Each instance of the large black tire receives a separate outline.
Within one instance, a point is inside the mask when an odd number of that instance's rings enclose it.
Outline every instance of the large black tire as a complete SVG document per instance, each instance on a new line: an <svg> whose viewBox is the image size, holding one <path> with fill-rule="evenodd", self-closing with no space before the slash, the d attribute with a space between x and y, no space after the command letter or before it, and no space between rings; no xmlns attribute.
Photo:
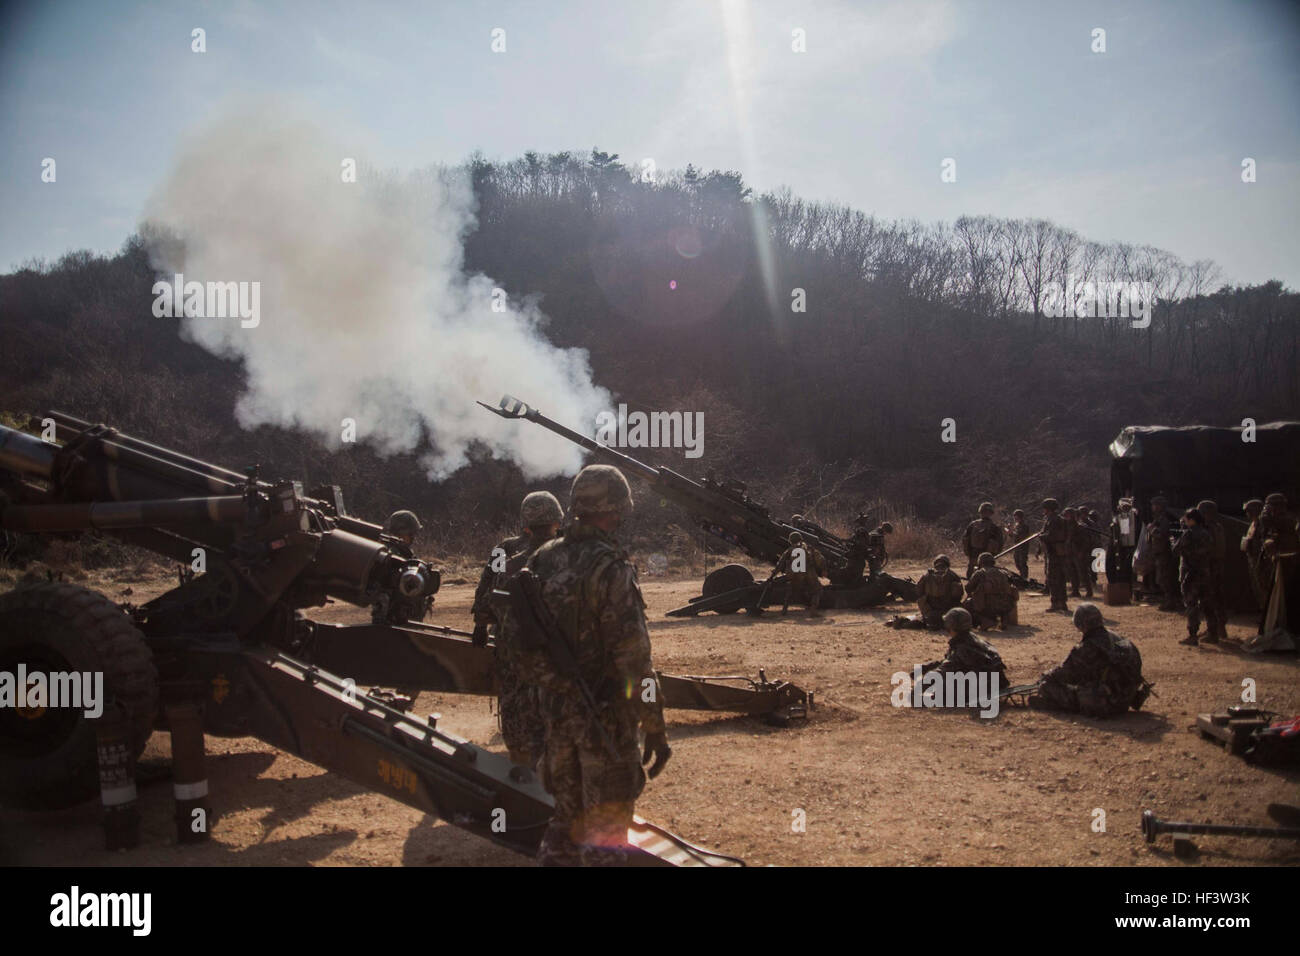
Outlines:
<svg viewBox="0 0 1300 956"><path fill-rule="evenodd" d="M125 712L135 756L142 751L151 733L159 697L158 678L152 655L139 630L115 604L97 592L61 581L22 586L0 597L0 671L15 674L19 662L25 663L28 671L103 672L104 713L114 706ZM95 725L81 709L49 708L33 713L0 707L0 801L27 809L52 810L70 807L95 797L99 791Z"/></svg>
<svg viewBox="0 0 1300 956"><path fill-rule="evenodd" d="M728 564L707 574L702 585L702 597L709 598L755 583L751 572L742 565ZM740 611L740 606L719 609L717 613L724 614L732 614Z"/></svg>

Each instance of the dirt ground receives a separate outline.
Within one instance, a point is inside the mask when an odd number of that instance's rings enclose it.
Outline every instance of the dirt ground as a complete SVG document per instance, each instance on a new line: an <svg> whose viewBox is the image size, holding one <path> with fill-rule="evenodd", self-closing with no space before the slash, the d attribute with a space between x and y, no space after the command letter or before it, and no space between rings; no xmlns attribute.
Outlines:
<svg viewBox="0 0 1300 956"><path fill-rule="evenodd" d="M1182 618L1145 605L1104 609L1108 626L1136 642L1157 692L1143 712L1107 721L1010 708L989 721L961 712L894 708L890 675L942 655L946 640L936 633L887 629L882 622L901 608L829 612L819 620L796 608L789 615L665 618L663 613L698 592L698 577L643 580L656 666L670 674L757 674L758 668L816 693L817 708L805 724L778 730L752 718L712 713L668 711L673 760L638 802L638 812L693 841L743 858L752 865L1296 865L1300 860L1296 841L1195 836L1201 855L1191 863L1174 858L1168 835L1148 847L1139 834L1139 815L1147 808L1166 819L1267 824L1269 802L1300 804L1300 773L1252 767L1190 730L1196 714L1238 702L1246 677L1255 680L1260 705L1285 714L1300 713L1296 655L1250 656L1230 647L1191 649L1176 643L1185 633ZM58 814L0 813L0 862L15 864L204 865L529 865L529 861L251 739L209 739L209 772L217 824L207 845L178 847L172 834L170 788L164 780L141 788L142 846L130 852L105 852L94 803ZM1047 613L1045 597L1023 594L1018 628L987 633L1017 682L1028 681L1064 657L1078 636L1065 616ZM442 714L440 725L492 749L503 750L488 698L423 694L415 710ZM472 581L454 577L439 594L432 622L467 627ZM170 586L164 577L125 584L110 577L94 583L115 599L139 602ZM365 611L335 604L314 613L321 620L364 620ZM170 746L166 734L154 734L145 757L165 760ZM1234 639L1253 633L1253 619L1239 614L1228 627ZM893 573L916 575L921 567L904 564Z"/></svg>

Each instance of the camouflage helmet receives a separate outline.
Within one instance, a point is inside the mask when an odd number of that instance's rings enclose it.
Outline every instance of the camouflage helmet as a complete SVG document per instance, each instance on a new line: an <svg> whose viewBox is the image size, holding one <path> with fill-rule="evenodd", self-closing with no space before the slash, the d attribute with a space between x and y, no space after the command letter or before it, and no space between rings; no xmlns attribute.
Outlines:
<svg viewBox="0 0 1300 956"><path fill-rule="evenodd" d="M951 563L949 556L946 554L941 553L934 558L933 562L933 566L937 568L941 565L945 567L949 567Z"/></svg>
<svg viewBox="0 0 1300 956"><path fill-rule="evenodd" d="M527 494L521 503L520 514L520 521L523 526L528 527L558 523L563 520L563 513L560 503L551 493L544 491L538 491Z"/></svg>
<svg viewBox="0 0 1300 956"><path fill-rule="evenodd" d="M1246 513L1250 513L1252 511L1259 512L1263 510L1264 502L1260 499L1255 498L1248 501L1243 505L1243 509Z"/></svg>
<svg viewBox="0 0 1300 956"><path fill-rule="evenodd" d="M962 607L956 606L948 610L943 616L942 621L945 627L960 631L969 630L973 625L973 620L969 611Z"/></svg>
<svg viewBox="0 0 1300 956"><path fill-rule="evenodd" d="M1206 499L1199 502L1196 506L1197 510L1210 515L1216 515L1218 510L1217 503L1212 500Z"/></svg>
<svg viewBox="0 0 1300 956"><path fill-rule="evenodd" d="M893 533L894 529L892 523L885 521L880 526L880 532L887 534Z"/></svg>
<svg viewBox="0 0 1300 956"><path fill-rule="evenodd" d="M860 513L853 519L853 526L864 526L869 524L869 516L865 513Z"/></svg>
<svg viewBox="0 0 1300 956"><path fill-rule="evenodd" d="M791 520L793 522L800 522L804 519L802 514L793 514Z"/></svg>
<svg viewBox="0 0 1300 956"><path fill-rule="evenodd" d="M1099 512L1095 510L1090 510L1088 513L1088 518L1092 520L1099 520L1100 516Z"/></svg>
<svg viewBox="0 0 1300 956"><path fill-rule="evenodd" d="M1025 517L1025 513L1023 509L1018 508L1013 511L1012 516L1014 518L1021 518Z"/></svg>
<svg viewBox="0 0 1300 956"><path fill-rule="evenodd" d="M788 540L791 545L797 545L803 543L803 537L800 532L795 531L789 535Z"/></svg>
<svg viewBox="0 0 1300 956"><path fill-rule="evenodd" d="M1168 504L1168 499L1162 494L1157 494L1150 499L1150 501L1153 506L1158 505L1163 506Z"/></svg>
<svg viewBox="0 0 1300 956"><path fill-rule="evenodd" d="M1271 493L1266 496L1265 501L1265 505L1275 505L1285 507L1289 504L1284 494L1278 493Z"/></svg>
<svg viewBox="0 0 1300 956"><path fill-rule="evenodd" d="M1041 507L1044 509L1052 511L1056 511L1059 507L1059 502L1054 498L1049 497L1042 500Z"/></svg>
<svg viewBox="0 0 1300 956"><path fill-rule="evenodd" d="M994 505L990 502L986 501L979 504L978 513L982 515L987 512L991 514L994 510Z"/></svg>
<svg viewBox="0 0 1300 956"><path fill-rule="evenodd" d="M1076 513L1074 507L1067 507L1060 512L1063 517L1073 517Z"/></svg>
<svg viewBox="0 0 1300 956"><path fill-rule="evenodd" d="M990 567L994 566L995 562L994 556L989 552L982 552L977 559L977 565L982 567L986 566Z"/></svg>
<svg viewBox="0 0 1300 956"><path fill-rule="evenodd" d="M631 512L633 503L629 484L620 470L611 465L597 464L584 467L575 478L571 488L570 511L577 515L588 515L614 513L625 515Z"/></svg>
<svg viewBox="0 0 1300 956"><path fill-rule="evenodd" d="M386 533L397 536L406 535L413 535L420 530L422 526L417 516L409 510L400 510L391 514L384 525Z"/></svg>
<svg viewBox="0 0 1300 956"><path fill-rule="evenodd" d="M1103 614L1097 605L1087 602L1081 602L1075 608L1072 619L1075 627L1081 631L1087 631L1095 627L1104 626Z"/></svg>

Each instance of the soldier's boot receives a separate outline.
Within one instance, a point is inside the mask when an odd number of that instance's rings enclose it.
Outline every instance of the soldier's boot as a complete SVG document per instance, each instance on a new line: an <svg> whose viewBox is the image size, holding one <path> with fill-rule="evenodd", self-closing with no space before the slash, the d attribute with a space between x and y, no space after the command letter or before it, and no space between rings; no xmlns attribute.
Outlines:
<svg viewBox="0 0 1300 956"><path fill-rule="evenodd" d="M1189 612L1187 619L1187 625L1188 637L1178 643L1190 646L1196 646L1199 644L1197 634L1199 629L1200 619L1199 613L1193 612Z"/></svg>
<svg viewBox="0 0 1300 956"><path fill-rule="evenodd" d="M809 608L809 616L819 618L824 616L824 612L816 605L811 605Z"/></svg>
<svg viewBox="0 0 1300 956"><path fill-rule="evenodd" d="M1216 615L1207 615L1206 626L1206 634L1201 640L1202 643L1209 644L1218 644L1220 640L1220 630L1222 626Z"/></svg>

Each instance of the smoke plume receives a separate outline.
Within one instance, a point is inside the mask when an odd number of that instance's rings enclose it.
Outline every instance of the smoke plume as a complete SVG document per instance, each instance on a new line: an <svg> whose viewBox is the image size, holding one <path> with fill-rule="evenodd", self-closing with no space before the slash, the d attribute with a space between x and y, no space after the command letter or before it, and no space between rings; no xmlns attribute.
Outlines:
<svg viewBox="0 0 1300 956"><path fill-rule="evenodd" d="M474 404L476 398L493 404L507 391L584 431L611 399L593 383L586 351L554 347L540 331L545 320L533 302L508 300L505 311L493 311L493 280L464 274L462 241L475 225L474 197L465 171L433 168L405 175L373 173L363 164L355 141L276 107L234 110L185 141L167 179L147 203L144 227L161 280L182 272L186 282L260 282L260 320L251 328L237 318L182 317L182 334L218 355L243 359L248 385L235 410L242 427L270 424L309 429L337 448L346 418L356 420L356 439L386 454L414 450L426 435L432 446L422 460L431 478L441 478L465 463L469 442L481 439L497 456L513 459L530 479L575 471L581 461L579 449L540 428L496 418ZM346 157L358 161L357 183L341 182Z"/></svg>

